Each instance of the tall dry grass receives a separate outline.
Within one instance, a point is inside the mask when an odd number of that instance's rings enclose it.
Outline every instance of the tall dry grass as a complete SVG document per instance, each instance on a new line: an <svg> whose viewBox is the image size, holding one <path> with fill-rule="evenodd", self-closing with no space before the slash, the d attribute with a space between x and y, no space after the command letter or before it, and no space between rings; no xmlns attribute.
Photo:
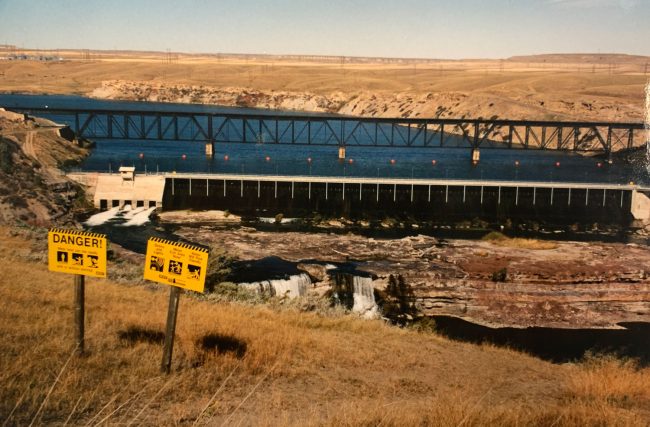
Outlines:
<svg viewBox="0 0 650 427"><path fill-rule="evenodd" d="M209 302L184 293L181 300L171 375L160 375L161 345L169 288L132 286L91 279L87 279L87 308L86 355L80 358L73 355L72 276L47 272L45 264L22 261L31 250L31 243L0 230L0 255L7 265L0 279L0 337L0 415L3 425L223 425L409 425L643 425L648 414L647 395L648 373L624 362L593 362L574 366L553 365L510 350L452 342L438 336L390 327L379 321L364 321L348 316L327 317L298 310L297 305L279 310L271 307ZM611 384L599 390L600 382Z"/></svg>
<svg viewBox="0 0 650 427"><path fill-rule="evenodd" d="M650 367L640 367L635 360L623 360L612 357L592 357L587 359L577 367L570 377L567 383L567 390L571 398L583 402L627 408L637 405L650 409Z"/></svg>

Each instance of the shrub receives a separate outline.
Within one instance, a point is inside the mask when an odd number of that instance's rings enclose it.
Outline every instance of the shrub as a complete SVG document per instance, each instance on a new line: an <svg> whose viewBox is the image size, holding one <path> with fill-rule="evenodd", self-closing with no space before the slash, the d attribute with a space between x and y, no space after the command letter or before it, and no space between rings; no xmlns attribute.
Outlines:
<svg viewBox="0 0 650 427"><path fill-rule="evenodd" d="M209 253L205 287L207 291L213 291L216 285L224 281L231 272L231 268L234 258L227 253L222 247L211 247Z"/></svg>
<svg viewBox="0 0 650 427"><path fill-rule="evenodd" d="M482 237L482 240L487 241L489 241L504 240L509 238L503 234L503 233L495 231L493 231L489 233Z"/></svg>
<svg viewBox="0 0 650 427"><path fill-rule="evenodd" d="M404 326L416 316L417 312L414 302L414 293L412 288L404 279L401 275L396 276L390 275L388 285L383 293L377 293L377 301L381 308L384 316L392 323L400 326Z"/></svg>
<svg viewBox="0 0 650 427"><path fill-rule="evenodd" d="M504 268L498 270L492 273L491 278L492 281L497 282L506 282L507 280L507 270L504 266Z"/></svg>
<svg viewBox="0 0 650 427"><path fill-rule="evenodd" d="M8 143L4 140L0 140L0 170L6 173L10 173L13 165L12 150Z"/></svg>
<svg viewBox="0 0 650 427"><path fill-rule="evenodd" d="M232 282L221 282L213 285L210 291L210 294L206 295L208 299L215 301L234 302L239 302L253 304L260 304L265 302L268 300L268 296L264 295L253 290L243 288Z"/></svg>

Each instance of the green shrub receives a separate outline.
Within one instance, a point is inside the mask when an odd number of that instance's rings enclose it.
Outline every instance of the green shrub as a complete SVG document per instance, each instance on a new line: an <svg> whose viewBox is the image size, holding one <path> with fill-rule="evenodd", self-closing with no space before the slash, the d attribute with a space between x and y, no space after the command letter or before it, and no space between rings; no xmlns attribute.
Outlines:
<svg viewBox="0 0 650 427"><path fill-rule="evenodd" d="M227 277L231 272L231 268L234 258L227 253L222 247L211 247L209 253L205 287L207 291L213 291L214 287L218 284L225 281Z"/></svg>

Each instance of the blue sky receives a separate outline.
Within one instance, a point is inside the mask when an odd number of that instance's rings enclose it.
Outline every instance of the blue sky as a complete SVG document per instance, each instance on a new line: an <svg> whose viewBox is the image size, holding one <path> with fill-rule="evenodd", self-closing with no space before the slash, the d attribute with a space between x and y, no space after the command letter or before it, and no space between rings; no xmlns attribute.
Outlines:
<svg viewBox="0 0 650 427"><path fill-rule="evenodd" d="M163 51L289 54L445 58L502 58L522 54L586 52L619 53L650 55L650 0L356 0L239 0L235 1L183 0L0 0L0 42L41 49L73 48L153 50Z"/></svg>

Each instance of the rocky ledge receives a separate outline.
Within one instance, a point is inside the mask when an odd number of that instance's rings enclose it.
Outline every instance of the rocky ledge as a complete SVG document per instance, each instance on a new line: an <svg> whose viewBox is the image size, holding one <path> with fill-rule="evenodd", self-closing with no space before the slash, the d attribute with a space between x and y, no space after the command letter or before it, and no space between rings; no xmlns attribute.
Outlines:
<svg viewBox="0 0 650 427"><path fill-rule="evenodd" d="M273 256L295 263L319 285L323 265L330 264L344 265L353 271L372 276L374 288L384 289L390 275L401 275L413 288L417 307L422 314L430 316L451 315L489 326L585 328L617 328L620 322L650 322L650 248L644 245L617 243L552 242L547 249L531 249L503 246L490 241L440 240L430 236L420 235L394 239L381 239L352 234L320 232L272 232L237 226L219 227L204 224L180 226L176 232L186 238L194 241L222 246L239 260L253 260Z"/></svg>

